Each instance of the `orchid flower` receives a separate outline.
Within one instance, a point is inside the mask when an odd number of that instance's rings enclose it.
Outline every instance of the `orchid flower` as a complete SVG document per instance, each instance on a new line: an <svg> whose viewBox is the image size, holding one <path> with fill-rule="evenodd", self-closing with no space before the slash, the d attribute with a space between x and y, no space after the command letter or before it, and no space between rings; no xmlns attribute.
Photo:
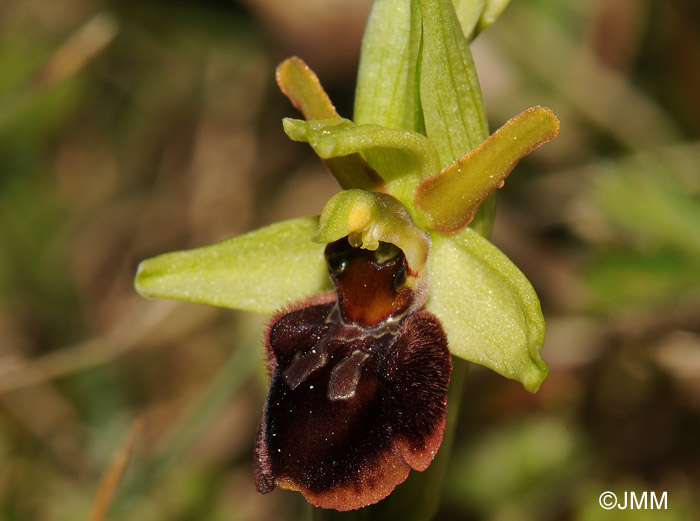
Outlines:
<svg viewBox="0 0 700 521"><path fill-rule="evenodd" d="M271 382L256 445L255 482L263 494L277 486L300 491L313 505L345 511L372 504L387 496L412 470L426 469L443 440L452 355L487 367L535 392L549 370L539 353L544 341L544 322L536 293L522 272L487 239L494 216L494 193L522 157L558 135L559 122L549 109L535 106L517 115L489 136L478 80L467 41L496 18L507 1L375 0L364 38L353 121L339 116L315 74L298 58L289 58L277 68L277 84L306 119L284 119L284 130L292 140L309 143L343 189L329 200L320 215L289 219L206 247L160 255L142 262L136 277L136 288L143 296L183 300L273 315L264 340Z"/></svg>

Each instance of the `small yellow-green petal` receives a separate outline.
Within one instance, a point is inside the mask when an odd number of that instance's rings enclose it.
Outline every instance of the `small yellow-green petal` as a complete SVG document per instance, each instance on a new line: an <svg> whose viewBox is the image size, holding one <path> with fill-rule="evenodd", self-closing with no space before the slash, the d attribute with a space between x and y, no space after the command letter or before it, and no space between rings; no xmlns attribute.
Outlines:
<svg viewBox="0 0 700 521"><path fill-rule="evenodd" d="M322 86L316 74L298 57L291 57L282 62L276 70L276 77L279 88L292 103L308 120L315 119L326 119L340 116Z"/></svg>
<svg viewBox="0 0 700 521"><path fill-rule="evenodd" d="M311 121L305 121L288 118L284 120L285 131L291 139L308 142L319 156L324 159L343 156L360 151L371 167L386 181L386 191L407 206L412 204L413 195L419 182L439 169L438 157L435 149L427 138L419 133L406 130L384 128L378 125L363 125L355 126L351 121L339 118Z"/></svg>
<svg viewBox="0 0 700 521"><path fill-rule="evenodd" d="M276 223L222 242L195 249L168 253L144 261L139 265L134 286L144 297L173 299L269 314L299 299L308 297L330 287L323 252L324 247L310 240L318 226L318 217L303 217Z"/></svg>
<svg viewBox="0 0 700 521"><path fill-rule="evenodd" d="M547 375L548 369L540 354L544 339L544 321L536 293L522 272L496 247L468 227L457 234L447 237L431 233L432 247L428 265L431 291L427 306L440 320L447 334L450 350L454 355L485 366L508 378L521 382L528 391L535 392Z"/></svg>
<svg viewBox="0 0 700 521"><path fill-rule="evenodd" d="M424 181L418 186L414 199L416 206L424 212L431 227L442 233L453 233L465 226L471 221L479 207L489 194L502 186L504 181L521 158L545 143L555 138L559 130L559 121L550 109L538 106L528 109L507 122L478 147L439 173Z"/></svg>

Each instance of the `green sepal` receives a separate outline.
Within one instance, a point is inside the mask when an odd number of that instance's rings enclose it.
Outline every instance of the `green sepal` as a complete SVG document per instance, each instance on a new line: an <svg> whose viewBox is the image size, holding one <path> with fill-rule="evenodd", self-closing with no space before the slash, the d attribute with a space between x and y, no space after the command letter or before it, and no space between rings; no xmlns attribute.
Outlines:
<svg viewBox="0 0 700 521"><path fill-rule="evenodd" d="M447 237L435 233L431 234L432 248L428 264L431 292L426 307L439 318L447 334L450 350L454 355L485 366L508 378L519 381L528 391L535 392L546 377L549 370L539 353L544 341L544 320L536 293L522 272L496 247L468 227L458 233Z"/></svg>
<svg viewBox="0 0 700 521"><path fill-rule="evenodd" d="M390 128L400 128L424 133L423 119L419 96L419 63L422 28L418 6L418 0L374 0L363 39L356 91L354 119L357 124L375 124Z"/></svg>
<svg viewBox="0 0 700 521"><path fill-rule="evenodd" d="M347 236L353 246L373 250L377 249L379 241L393 243L405 253L411 275L419 278L424 274L430 246L430 239L428 234L414 224L405 207L391 195L355 189L342 191L331 198L323 209L320 219L318 231L313 240L322 243L329 243Z"/></svg>
<svg viewBox="0 0 700 521"><path fill-rule="evenodd" d="M311 296L331 287L323 254L324 246L310 240L318 225L318 217L302 217L273 224L215 244L195 249L168 253L145 260L139 265L135 281L136 290L143 296L153 298L167 298L268 314L273 313L297 300Z"/></svg>
<svg viewBox="0 0 700 521"><path fill-rule="evenodd" d="M359 151L369 164L386 182L386 191L398 199L408 208L412 208L413 195L419 182L439 170L438 156L431 142L424 136L416 132L405 130L384 128L378 125L362 125L356 126L349 120L337 118L323 120L307 121L285 118L284 123L285 132L292 140L308 142L322 159L345 156Z"/></svg>
<svg viewBox="0 0 700 521"><path fill-rule="evenodd" d="M444 168L483 142L488 137L488 125L483 105L480 86L471 53L454 10L451 0L420 0L424 34L421 56L420 94L427 136L437 149L440 159L440 169Z"/></svg>

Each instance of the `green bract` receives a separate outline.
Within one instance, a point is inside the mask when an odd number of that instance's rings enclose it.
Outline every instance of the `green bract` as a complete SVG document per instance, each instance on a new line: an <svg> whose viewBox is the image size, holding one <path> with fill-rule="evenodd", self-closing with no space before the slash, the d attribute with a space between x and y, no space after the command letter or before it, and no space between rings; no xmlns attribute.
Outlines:
<svg viewBox="0 0 700 521"><path fill-rule="evenodd" d="M347 236L355 247L376 248L377 241L393 242L404 251L413 276L430 286L426 307L442 321L453 355L484 365L535 392L546 376L547 368L539 353L544 337L544 323L537 296L525 276L487 239L493 218L493 191L500 187L519 159L558 134L558 120L549 109L535 106L512 119L489 137L478 80L465 35L470 38L492 22L508 3L500 0L390 0L375 0L363 43L354 121L339 117L313 72L298 57L285 61L277 70L278 84L307 120L285 119L284 130L292 139L309 143L345 190L330 200L319 218L307 217L278 223L205 248L167 254L142 262L136 278L136 289L145 296L180 299L239 309L269 313L330 287L323 259L324 244Z"/></svg>

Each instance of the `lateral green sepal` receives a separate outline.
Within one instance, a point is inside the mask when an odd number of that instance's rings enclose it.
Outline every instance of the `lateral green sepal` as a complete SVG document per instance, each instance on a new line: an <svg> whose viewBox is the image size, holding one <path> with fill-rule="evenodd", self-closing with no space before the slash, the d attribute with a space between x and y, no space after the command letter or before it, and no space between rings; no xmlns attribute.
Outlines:
<svg viewBox="0 0 700 521"><path fill-rule="evenodd" d="M312 241L311 237L317 231L318 217L302 217L273 224L215 244L199 248L168 253L145 260L139 265L134 285L141 295L152 298L167 298L268 314L273 313L297 300L311 296L330 287L323 252L324 246Z"/></svg>
<svg viewBox="0 0 700 521"><path fill-rule="evenodd" d="M451 352L456 356L486 366L504 376L519 381L529 391L536 392L549 370L539 353L544 341L544 320L536 293L522 272L496 247L468 227L448 237L435 233L431 233L432 247L428 265L431 292L426 307L439 318L447 334Z"/></svg>

